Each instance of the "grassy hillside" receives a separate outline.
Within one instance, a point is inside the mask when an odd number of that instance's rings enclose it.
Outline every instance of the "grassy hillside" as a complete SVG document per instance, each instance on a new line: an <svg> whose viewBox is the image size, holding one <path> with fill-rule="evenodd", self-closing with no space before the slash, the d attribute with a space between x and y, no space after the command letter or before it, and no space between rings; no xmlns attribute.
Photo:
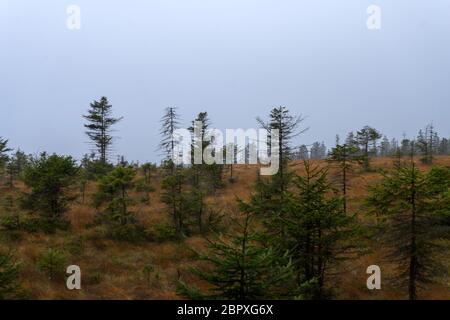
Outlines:
<svg viewBox="0 0 450 320"><path fill-rule="evenodd" d="M187 270L198 263L190 249L203 250L206 242L201 236L193 236L181 241L160 239L162 231L158 226L171 223L164 205L160 201L160 178L157 174L153 179L154 192L150 193L150 200L148 204L140 203L134 206L133 210L150 233L154 235L154 240L135 244L110 240L102 237L98 228L90 227L94 220L96 212L90 204L91 198L97 187L93 182L88 185L85 202L79 197L71 207L68 216L72 227L67 231L58 231L54 234L1 231L1 248L11 248L22 265L21 278L22 286L27 297L41 299L177 299L176 284L179 277L190 282L196 281ZM339 299L406 299L408 293L393 286L389 280L389 273L396 266L389 261L384 261L382 257L383 248L372 241L360 239L370 250L366 255L340 265L335 289ZM249 199L257 174L258 166L236 165L234 169L235 183L229 183L213 197L208 198L207 202L227 215L237 215L236 198ZM66 289L64 275L51 280L37 267L39 259L48 248L60 249L67 257L67 265L73 264L80 265L82 272L82 290L70 291ZM363 201L367 193L367 186L380 179L380 174L375 171L368 173L356 172L351 180L349 211L357 213L358 219L364 224L373 223L373 217L367 216L363 207ZM420 297L427 299L450 299L450 278L440 279L440 285L431 285L420 290ZM374 263L381 267L383 276L382 290L369 291L366 287L366 267ZM9 195L17 199L25 186L18 182L13 190L5 188L1 190L0 196L3 200ZM392 158L378 158L372 161L375 169L392 167ZM450 166L450 157L441 156L436 159L437 164ZM299 164L292 163L292 168L302 174ZM450 257L446 257L445 266L450 269ZM148 274L143 271L146 267L154 270ZM318 161L322 166L326 163ZM204 284L196 283L200 287Z"/></svg>

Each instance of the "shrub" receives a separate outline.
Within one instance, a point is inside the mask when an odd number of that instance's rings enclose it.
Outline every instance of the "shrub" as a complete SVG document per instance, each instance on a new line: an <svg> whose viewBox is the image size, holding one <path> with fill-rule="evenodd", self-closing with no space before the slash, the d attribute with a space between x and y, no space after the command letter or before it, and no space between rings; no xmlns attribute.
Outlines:
<svg viewBox="0 0 450 320"><path fill-rule="evenodd" d="M14 298L17 294L20 288L19 282L18 281L20 269L20 264L16 261L11 253L0 252L0 299L7 299Z"/></svg>
<svg viewBox="0 0 450 320"><path fill-rule="evenodd" d="M70 190L78 173L78 169L74 160L70 157L54 155L49 156L45 152L26 169L24 175L24 183L32 190L22 196L22 205L25 209L38 212L43 221L42 227L48 232L51 232L58 228L67 226L67 222L64 218L64 214L68 209L69 203L75 199L71 194Z"/></svg>
<svg viewBox="0 0 450 320"><path fill-rule="evenodd" d="M161 242L168 240L175 240L179 238L176 228L174 226L166 224L157 224L153 226L153 230L152 234L155 240Z"/></svg>
<svg viewBox="0 0 450 320"><path fill-rule="evenodd" d="M139 222L133 213L128 210L129 206L134 203L128 192L131 188L135 187L135 177L136 173L133 168L117 167L107 175L101 179L97 193L96 192L94 200L96 208L105 207L98 216L98 222L106 227L105 235L115 240L136 241L141 240L146 237L145 229Z"/></svg>
<svg viewBox="0 0 450 320"><path fill-rule="evenodd" d="M61 251L57 249L49 249L43 253L40 257L38 261L38 270L46 274L51 281L56 277L60 276L65 272L64 267L67 261L66 254Z"/></svg>
<svg viewBox="0 0 450 320"><path fill-rule="evenodd" d="M147 239L147 234L144 227L137 223L126 223L128 224L111 225L106 231L106 235L110 238L123 241L136 242Z"/></svg>
<svg viewBox="0 0 450 320"><path fill-rule="evenodd" d="M20 228L20 223L19 216L16 214L7 214L0 219L0 223L2 227L6 230L13 231L19 230Z"/></svg>

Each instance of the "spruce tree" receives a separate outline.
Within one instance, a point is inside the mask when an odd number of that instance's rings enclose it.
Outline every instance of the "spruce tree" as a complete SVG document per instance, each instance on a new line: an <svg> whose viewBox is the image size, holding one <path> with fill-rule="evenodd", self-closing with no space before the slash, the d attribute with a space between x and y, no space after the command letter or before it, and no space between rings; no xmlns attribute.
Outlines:
<svg viewBox="0 0 450 320"><path fill-rule="evenodd" d="M232 183L236 182L236 178L234 175L234 165L238 163L238 160L244 151L244 150L240 149L238 145L233 142L229 143L223 151L224 151L224 159L227 159L227 165L228 163L229 169L229 176L228 180L231 184ZM227 158L227 156L229 156L232 155L232 158Z"/></svg>
<svg viewBox="0 0 450 320"><path fill-rule="evenodd" d="M189 232L187 222L187 213L189 209L187 201L187 193L185 189L186 183L186 174L181 170L175 169L173 174L166 175L162 182L162 187L161 201L166 205L170 212L171 217L177 236L185 236Z"/></svg>
<svg viewBox="0 0 450 320"><path fill-rule="evenodd" d="M420 171L412 159L411 162L396 167L392 170L384 173L382 181L370 189L370 195L367 200L367 204L372 211L383 218L382 228L386 255L396 261L396 269L395 276L399 286L407 288L409 299L413 300L417 299L420 286L434 280L444 269L440 262L446 248L438 245L438 239L445 235L445 229L448 233L448 221L450 209L450 169L441 167L434 167L425 174Z"/></svg>
<svg viewBox="0 0 450 320"><path fill-rule="evenodd" d="M136 173L134 169L130 167L116 167L116 168L101 179L98 186L98 190L94 198L94 203L96 208L104 207L100 218L102 223L106 225L108 229L108 235L113 238L120 240L134 241L139 240L143 237L143 228L140 226L136 217L128 208L135 202L131 196L129 191L135 186L135 181Z"/></svg>
<svg viewBox="0 0 450 320"><path fill-rule="evenodd" d="M293 294L290 290L292 275L291 265L287 256L278 256L272 248L268 248L259 243L259 237L252 225L253 216L249 213L245 213L243 218L243 222L235 221L235 231L226 235L218 235L212 240L208 240L208 252L199 253L199 259L209 264L209 268L191 268L192 273L209 285L210 289L206 291L202 291L183 282L179 283L178 293L192 299L219 299L242 300L269 299L288 297Z"/></svg>
<svg viewBox="0 0 450 320"><path fill-rule="evenodd" d="M391 143L388 139L386 135L384 135L381 142L380 147L380 156L385 157L389 156L391 153Z"/></svg>
<svg viewBox="0 0 450 320"><path fill-rule="evenodd" d="M20 288L19 281L20 263L18 263L13 255L9 252L0 251L0 300L16 298Z"/></svg>
<svg viewBox="0 0 450 320"><path fill-rule="evenodd" d="M298 155L297 160L308 160L309 158L309 152L307 146L303 144L304 145L300 145Z"/></svg>
<svg viewBox="0 0 450 320"><path fill-rule="evenodd" d="M275 226L281 231L271 239L277 244L281 251L289 250L296 273L296 279L298 287L298 293L305 298L320 299L328 298L332 295L331 286L327 285L327 280L331 279L331 271L339 260L349 257L354 246L352 240L358 230L354 217L346 214L343 210L341 197L336 195L327 179L327 169L320 168L304 161L304 174L293 179L293 190L285 198L285 203L281 212L273 221L271 229Z"/></svg>
<svg viewBox="0 0 450 320"><path fill-rule="evenodd" d="M75 198L72 191L78 172L78 168L74 160L70 157L54 155L49 156L44 152L39 158L34 160L25 170L23 179L30 191L24 193L22 199L22 204L24 208L39 213L42 221L42 226L48 231L52 231L56 228L65 226L69 223L64 219L64 213L67 212L69 205Z"/></svg>
<svg viewBox="0 0 450 320"><path fill-rule="evenodd" d="M203 151L210 145L211 141L205 141L211 122L208 116L207 112L200 112L194 121L192 121L192 126L188 128L192 135L191 148L192 166L190 170L190 177L191 189L188 195L190 204L189 214L195 218L199 231L203 232L203 217L206 209L206 205L204 201L206 189L208 191L208 184L207 175L209 170L208 165L203 162ZM202 154L202 163L198 164L194 163L194 158L196 151ZM201 127L198 126L200 122Z"/></svg>
<svg viewBox="0 0 450 320"><path fill-rule="evenodd" d="M13 188L14 184L14 180L19 177L20 177L29 162L29 158L25 153L20 150L17 150L9 159L6 166L7 181L9 188Z"/></svg>
<svg viewBox="0 0 450 320"><path fill-rule="evenodd" d="M202 158L202 163L192 163L191 167L188 173L190 185L190 189L187 195L189 202L189 214L195 219L199 232L204 232L204 219L207 208L205 201L205 197L209 194L216 195L216 191L223 187L223 163L205 163ZM198 153L203 155L205 149L212 146L213 141L208 139L211 122L207 112L200 112L192 123L192 125L189 129L192 137L191 146L192 159L194 160L194 155ZM211 155L215 156L214 151ZM223 149L218 152L223 152Z"/></svg>
<svg viewBox="0 0 450 320"><path fill-rule="evenodd" d="M157 168L156 164L150 163L144 163L141 167L144 176L144 180L147 185L150 185L151 181L151 180L157 169Z"/></svg>
<svg viewBox="0 0 450 320"><path fill-rule="evenodd" d="M319 142L315 142L311 145L310 154L310 159L312 160L316 160L320 159L320 144Z"/></svg>
<svg viewBox="0 0 450 320"><path fill-rule="evenodd" d="M113 142L112 130L112 126L118 123L123 117L117 118L113 117L112 112L112 105L110 105L106 97L102 97L99 101L95 101L90 104L90 108L87 113L89 114L82 116L89 122L83 126L87 129L86 133L94 146L100 157L100 161L102 164L106 164L108 159L108 155Z"/></svg>
<svg viewBox="0 0 450 320"><path fill-rule="evenodd" d="M439 139L437 134L432 123L426 126L425 131L421 130L419 131L416 145L422 156L421 161L425 164L432 165L434 158L434 156L437 152L439 145Z"/></svg>
<svg viewBox="0 0 450 320"><path fill-rule="evenodd" d="M376 156L377 145L376 147L377 140L381 139L381 134L375 129L366 125L364 128L357 132L355 139L356 144L360 146L360 150L361 150L363 158L363 167L365 171L370 171L370 157L375 154Z"/></svg>
<svg viewBox="0 0 450 320"><path fill-rule="evenodd" d="M353 172L353 164L360 164L362 161L361 157L357 155L359 150L357 147L345 144L343 145L336 145L331 151L329 155L327 161L338 168L337 177L339 179L340 189L342 194L343 206L344 213L347 213L348 193L349 185L349 181L350 177Z"/></svg>
<svg viewBox="0 0 450 320"><path fill-rule="evenodd" d="M347 145L350 147L357 146L356 142L355 135L353 132L349 132L346 138L345 143Z"/></svg>
<svg viewBox="0 0 450 320"><path fill-rule="evenodd" d="M178 143L176 139L175 134L176 130L179 129L180 122L180 118L178 114L177 108L173 107L169 107L164 110L164 113L160 121L161 126L160 133L162 138L159 146L163 153L164 161L166 166L170 169L171 173L173 173L175 169L174 156L174 151Z"/></svg>
<svg viewBox="0 0 450 320"><path fill-rule="evenodd" d="M161 125L160 133L161 135L161 139L160 148L163 152L164 159L163 163L164 173L164 177L162 183L162 188L161 201L166 204L171 216L176 233L179 236L185 235L187 231L186 222L186 199L185 184L186 182L185 173L181 171L180 166L175 162L174 155L174 151L178 144L175 134L176 131L179 127L180 119L176 108L170 107L165 109L164 113L160 121Z"/></svg>
<svg viewBox="0 0 450 320"><path fill-rule="evenodd" d="M449 155L450 151L450 140L446 138L442 138L439 144L439 149L438 153L441 155Z"/></svg>
<svg viewBox="0 0 450 320"><path fill-rule="evenodd" d="M300 125L303 120L301 116L293 116L286 107L280 106L271 110L268 122L266 122L258 117L257 120L260 126L267 131L268 136L271 137L271 132L278 130L279 168L278 173L275 175L274 180L280 193L283 193L287 188L289 184L290 175L288 171L288 162L292 157L292 140L300 134L308 129L300 129Z"/></svg>
<svg viewBox="0 0 450 320"><path fill-rule="evenodd" d="M285 107L280 107L272 109L268 124L259 118L257 119L262 128L266 129L269 139L271 134L272 130L278 130L279 158L279 170L274 176L266 177L260 177L258 174L258 179L255 185L255 191L248 204L248 210L256 214L270 219L276 217L279 213L284 202L284 197L290 186L293 173L288 169L289 161L293 158L292 147L292 139L306 130L300 130L300 125L303 120L300 116L292 116Z"/></svg>
<svg viewBox="0 0 450 320"><path fill-rule="evenodd" d="M8 140L5 140L0 137L0 173L2 173L6 164L7 163L9 159L8 152L12 151L12 149L8 148L7 143L8 145Z"/></svg>

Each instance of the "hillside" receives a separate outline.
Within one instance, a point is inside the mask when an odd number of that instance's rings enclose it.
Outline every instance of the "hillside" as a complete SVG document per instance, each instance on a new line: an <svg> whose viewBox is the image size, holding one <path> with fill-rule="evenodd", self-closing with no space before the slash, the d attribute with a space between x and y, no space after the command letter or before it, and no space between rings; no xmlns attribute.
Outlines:
<svg viewBox="0 0 450 320"><path fill-rule="evenodd" d="M26 297L41 299L177 299L176 284L178 278L192 282L196 281L188 271L189 267L198 264L190 248L197 250L205 250L205 241L201 236L195 235L182 241L162 239L157 236L162 231L157 227L170 221L165 206L161 201L161 177L157 174L151 181L155 191L150 193L150 200L148 204L142 203L136 204L132 209L140 220L155 236L153 240L136 243L120 242L107 239L99 234L98 229L90 227L94 220L96 212L90 204L92 196L96 189L96 183L89 183L86 190L85 203L79 197L71 207L68 216L72 227L67 231L58 231L54 234L32 233L23 231L11 232L2 230L1 247L12 249L22 266L21 281ZM338 299L406 299L407 294L390 283L389 278L390 270L395 267L391 262L382 260L383 248L372 241L361 239L368 247L369 251L366 255L344 263L336 270L339 275L335 288ZM226 215L237 215L236 199L248 199L257 176L258 166L236 165L234 169L235 183L228 183L213 197L208 197L207 202ZM55 248L64 252L68 258L67 264L80 265L82 272L82 290L68 291L65 285L65 279L61 277L51 280L37 268L39 257L49 248ZM381 175L376 171L368 173L357 172L351 179L350 199L349 208L363 224L373 223L373 217L367 216L363 207L363 201L367 193L367 187L379 179ZM450 278L440 279L440 285L434 285L421 289L421 298L430 299L450 299ZM366 287L366 267L373 264L381 265L383 275L382 290L369 291ZM21 182L16 182L15 189L2 188L0 196L3 200L9 194L16 200L25 188ZM385 169L392 166L392 158L375 158L372 163L375 169ZM450 166L450 156L441 156L436 158L436 164ZM301 174L299 163L291 163L292 169ZM148 277L142 270L150 265L153 270ZM450 269L450 257L446 258L445 265ZM325 165L325 161L315 161L321 165ZM225 171L225 179L229 171Z"/></svg>

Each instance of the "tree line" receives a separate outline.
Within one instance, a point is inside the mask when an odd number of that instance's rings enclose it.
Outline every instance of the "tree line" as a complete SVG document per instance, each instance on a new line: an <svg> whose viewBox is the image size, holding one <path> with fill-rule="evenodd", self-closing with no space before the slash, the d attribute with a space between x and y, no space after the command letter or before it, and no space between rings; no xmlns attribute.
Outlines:
<svg viewBox="0 0 450 320"><path fill-rule="evenodd" d="M173 159L173 150L176 143L174 133L180 126L181 120L177 108L166 108L160 122L162 163L158 165L153 163L129 163L121 156L115 165L109 161L114 141L113 128L123 118L113 116L112 107L105 96L91 104L85 119L86 134L92 142L93 151L79 162L69 156L43 153L38 156L29 156L19 150L13 152L5 139L0 139L0 168L7 188L14 189L16 180L21 180L27 188L16 198L10 196L0 222L3 232L53 232L71 229L67 214L71 204L77 201L91 207L96 213L93 225L100 235L118 241L181 241L194 235L204 236L208 244L208 251L195 253L198 259L206 262L209 267L184 270L176 281L180 296L199 299L329 299L336 295L335 283L342 276L338 266L344 260L353 259L366 253L364 238L368 237L379 245L391 260L395 257L397 269L394 279L411 299L418 299L421 285L436 280L443 272L440 256L447 248L439 240L449 239L450 213L450 167L432 166L435 156L448 149L448 140L439 138L431 124L413 140L403 139L399 144L384 137L375 129L368 126L348 135L343 144L338 137L335 146L328 151L322 142L314 144L308 154L306 145L298 147L293 142L305 130L302 116L292 114L286 107L273 107L267 119L257 119L259 125L270 135L277 129L280 149L278 174L268 177L258 175L249 200L236 199L236 210L220 208L206 199L213 199L226 187L238 181L233 171L234 164L178 164ZM381 179L370 187L361 209L350 208L348 195L355 173L372 171L371 159L378 155L392 156L394 168L381 171ZM160 201L164 204L169 222L159 224L149 231L134 212L136 203L150 205L158 183L161 188ZM17 288L19 265L9 253L1 253L0 258L0 298L10 296ZM190 127L192 156L198 148L205 149L213 143L205 138L212 124L207 112L199 112ZM43 269L53 271L55 261L63 261L57 252L50 252L43 262ZM186 272L209 284L208 290L197 288L185 280ZM96 186L96 192L86 200L86 187L90 182ZM360 210L364 210L374 221L367 224L359 218ZM418 169L416 155L430 167L424 172ZM326 160L322 162L309 161L317 156Z"/></svg>

